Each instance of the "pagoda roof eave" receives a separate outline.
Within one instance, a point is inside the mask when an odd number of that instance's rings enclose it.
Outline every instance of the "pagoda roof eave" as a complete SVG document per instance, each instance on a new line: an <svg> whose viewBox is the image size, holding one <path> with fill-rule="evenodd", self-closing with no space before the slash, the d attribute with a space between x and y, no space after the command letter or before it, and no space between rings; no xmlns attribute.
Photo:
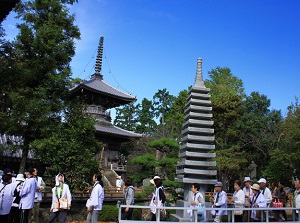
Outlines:
<svg viewBox="0 0 300 223"><path fill-rule="evenodd" d="M138 139L142 137L142 134L135 133L131 131L125 130L116 126L113 125L105 126L98 124L95 125L96 131L97 133L109 135L114 136L116 136L120 138L124 138L128 139L133 138Z"/></svg>
<svg viewBox="0 0 300 223"><path fill-rule="evenodd" d="M83 90L81 89L85 89L94 93L99 94L105 95L109 97L110 97L124 101L124 105L125 104L136 101L136 97L129 94L127 94L115 88L104 81L99 79L92 79L88 81L86 81L81 83L75 87L71 89L70 88L70 93L73 94L76 92L79 92Z"/></svg>

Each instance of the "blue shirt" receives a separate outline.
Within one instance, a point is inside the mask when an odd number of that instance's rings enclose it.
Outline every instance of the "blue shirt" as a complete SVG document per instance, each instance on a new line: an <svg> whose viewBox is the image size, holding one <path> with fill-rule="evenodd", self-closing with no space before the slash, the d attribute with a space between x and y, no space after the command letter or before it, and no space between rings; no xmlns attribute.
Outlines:
<svg viewBox="0 0 300 223"><path fill-rule="evenodd" d="M37 189L37 180L34 178L27 178L24 183L20 191L20 196L21 198L19 206L20 209L32 209L34 205L34 203L35 193Z"/></svg>

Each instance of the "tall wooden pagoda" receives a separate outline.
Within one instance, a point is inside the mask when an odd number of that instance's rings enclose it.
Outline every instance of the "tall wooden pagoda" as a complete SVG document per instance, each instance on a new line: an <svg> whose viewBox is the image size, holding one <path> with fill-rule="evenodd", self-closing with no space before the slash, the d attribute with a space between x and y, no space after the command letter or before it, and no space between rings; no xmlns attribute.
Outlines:
<svg viewBox="0 0 300 223"><path fill-rule="evenodd" d="M109 109L124 105L136 101L135 97L129 94L123 92L115 88L104 81L101 72L102 67L103 45L104 38L101 35L99 43L95 67L95 72L88 81L84 81L72 89L70 91L72 97L76 97L79 96L87 106L85 113L95 118L96 120L96 136L104 145L104 154L102 167L106 169L120 167L119 162L119 151L121 143L142 137L142 135L129 131L123 129L113 125L111 122L111 117Z"/></svg>

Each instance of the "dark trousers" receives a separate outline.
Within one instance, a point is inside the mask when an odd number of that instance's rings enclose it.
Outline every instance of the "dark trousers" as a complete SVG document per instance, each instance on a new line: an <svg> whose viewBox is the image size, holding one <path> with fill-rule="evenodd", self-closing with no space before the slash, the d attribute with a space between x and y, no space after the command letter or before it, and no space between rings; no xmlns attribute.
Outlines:
<svg viewBox="0 0 300 223"><path fill-rule="evenodd" d="M28 223L28 217L30 209L21 209L20 212L20 223Z"/></svg>
<svg viewBox="0 0 300 223"><path fill-rule="evenodd" d="M10 223L20 223L20 209L17 207L11 207L10 214L9 213L10 217Z"/></svg>
<svg viewBox="0 0 300 223"><path fill-rule="evenodd" d="M132 208L129 208L128 212L125 212L125 209L127 208L122 208L121 214L122 212L121 219L122 220L131 220L132 216L133 210Z"/></svg>
<svg viewBox="0 0 300 223"><path fill-rule="evenodd" d="M0 222L3 223L9 223L9 214L5 214L7 215L0 215Z"/></svg>
<svg viewBox="0 0 300 223"><path fill-rule="evenodd" d="M150 213L152 214L151 221L156 221L156 214Z"/></svg>
<svg viewBox="0 0 300 223"><path fill-rule="evenodd" d="M63 211L52 212L50 215L50 217L48 223L50 223L54 222L57 217L59 217L59 223L65 223L66 221L67 214L67 210L61 210Z"/></svg>
<svg viewBox="0 0 300 223"><path fill-rule="evenodd" d="M234 215L234 221L237 222L243 222L243 215Z"/></svg>

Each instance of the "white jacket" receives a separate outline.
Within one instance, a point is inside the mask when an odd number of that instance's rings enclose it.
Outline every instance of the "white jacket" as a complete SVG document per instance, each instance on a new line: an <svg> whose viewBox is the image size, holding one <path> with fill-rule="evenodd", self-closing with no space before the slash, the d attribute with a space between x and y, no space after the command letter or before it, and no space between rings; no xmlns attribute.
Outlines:
<svg viewBox="0 0 300 223"><path fill-rule="evenodd" d="M53 210L53 212L57 212L59 210L56 208L56 204L58 200L58 199L65 198L68 200L68 204L71 205L72 198L71 195L68 184L63 183L58 186L55 186L52 190L52 203L51 207ZM61 189L63 186L63 190L61 194Z"/></svg>
<svg viewBox="0 0 300 223"><path fill-rule="evenodd" d="M104 199L104 190L102 186L97 182L94 185L93 190L92 190L90 198L88 199L86 203L86 207L93 207L94 210L102 210L102 206Z"/></svg>

